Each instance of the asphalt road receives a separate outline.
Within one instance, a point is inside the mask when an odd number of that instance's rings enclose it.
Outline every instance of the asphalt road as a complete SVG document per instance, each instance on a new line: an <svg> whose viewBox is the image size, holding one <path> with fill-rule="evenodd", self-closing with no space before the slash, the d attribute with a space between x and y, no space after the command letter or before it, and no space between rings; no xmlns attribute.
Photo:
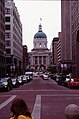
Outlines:
<svg viewBox="0 0 79 119"><path fill-rule="evenodd" d="M39 77L35 77L33 80L33 81L30 82L20 86L19 88L15 88L12 90L8 92L0 92L0 119L10 119L8 118L12 115L10 111L11 104L13 99L18 96L18 97L22 97L20 98L24 99L28 106L35 118L36 119L66 119L64 114L64 110L67 105L73 103L79 105L79 89L70 89L62 86L56 85L58 84L54 81L50 79L48 80L43 80Z"/></svg>

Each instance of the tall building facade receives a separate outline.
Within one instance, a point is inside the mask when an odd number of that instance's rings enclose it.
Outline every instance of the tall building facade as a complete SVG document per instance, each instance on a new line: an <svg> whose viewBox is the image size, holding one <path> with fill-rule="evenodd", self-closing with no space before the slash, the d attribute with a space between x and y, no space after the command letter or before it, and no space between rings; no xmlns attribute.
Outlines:
<svg viewBox="0 0 79 119"><path fill-rule="evenodd" d="M71 26L70 28L71 22L71 18L70 14L71 16L70 9L70 1L65 1L61 0L61 46L63 50L62 49L62 54L61 61L65 60L64 61L72 60L72 46L71 48L72 41L70 35L71 37Z"/></svg>
<svg viewBox="0 0 79 119"><path fill-rule="evenodd" d="M34 46L30 53L30 67L36 71L46 71L47 67L50 65L52 65L51 58L52 54L47 47L47 38L46 34L42 31L42 26L40 23L38 31L34 36L33 43Z"/></svg>
<svg viewBox="0 0 79 119"><path fill-rule="evenodd" d="M23 45L23 70L24 72L27 68L28 62L28 52L27 54L28 50L26 45Z"/></svg>
<svg viewBox="0 0 79 119"><path fill-rule="evenodd" d="M0 77L1 77L5 75L5 0L0 0Z"/></svg>
<svg viewBox="0 0 79 119"><path fill-rule="evenodd" d="M5 41L6 57L6 73L8 73L16 75L15 73L17 72L18 73L22 73L20 72L22 68L23 58L23 53L22 38L22 25L20 20L20 16L16 6L15 5L14 1L12 0L5 0Z"/></svg>
<svg viewBox="0 0 79 119"><path fill-rule="evenodd" d="M74 77L78 77L79 79L79 0L74 1L76 0L72 1L70 1L71 9L71 29L72 43L72 55L73 67Z"/></svg>
<svg viewBox="0 0 79 119"><path fill-rule="evenodd" d="M61 67L61 71L65 73L66 71L67 73L67 69L69 73L72 65L73 60L72 62L72 45L71 30L71 6L70 8L71 4L70 5L71 1L65 1L61 0L61 36L60 34L59 40L61 43L61 59L59 63Z"/></svg>
<svg viewBox="0 0 79 119"><path fill-rule="evenodd" d="M59 39L57 43L57 54L58 64L58 66L60 62L61 64L61 56L62 52L61 47L61 39L62 33L60 31L58 34L58 39Z"/></svg>
<svg viewBox="0 0 79 119"><path fill-rule="evenodd" d="M58 52L57 47L58 49L57 44L59 39L60 38L56 37L54 38L53 39L52 43L53 47L53 51L52 49L53 53L53 65L56 65L57 67L58 63Z"/></svg>
<svg viewBox="0 0 79 119"><path fill-rule="evenodd" d="M79 77L79 0L74 1L70 0L71 1L65 1L61 0L61 29L62 35L61 39L62 55L62 59L60 60L65 61L67 60L67 64L69 62L72 62L72 69L73 77Z"/></svg>

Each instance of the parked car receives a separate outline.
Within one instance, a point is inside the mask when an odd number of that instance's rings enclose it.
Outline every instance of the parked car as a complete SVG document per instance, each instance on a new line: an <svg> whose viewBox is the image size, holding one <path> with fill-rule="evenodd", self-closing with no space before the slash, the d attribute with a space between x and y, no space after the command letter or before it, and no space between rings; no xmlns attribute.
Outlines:
<svg viewBox="0 0 79 119"><path fill-rule="evenodd" d="M25 75L33 75L33 72L29 71L25 72Z"/></svg>
<svg viewBox="0 0 79 119"><path fill-rule="evenodd" d="M27 82L29 82L33 80L33 76L31 75L26 76L27 78Z"/></svg>
<svg viewBox="0 0 79 119"><path fill-rule="evenodd" d="M79 79L74 78L70 78L72 79L68 82L67 83L69 88L79 88Z"/></svg>
<svg viewBox="0 0 79 119"><path fill-rule="evenodd" d="M38 72L33 72L33 77L38 77Z"/></svg>
<svg viewBox="0 0 79 119"><path fill-rule="evenodd" d="M26 76L27 75L23 75L23 79L22 77L23 83L27 83L27 79L28 80Z"/></svg>
<svg viewBox="0 0 79 119"><path fill-rule="evenodd" d="M56 79L55 79L58 85L62 85L65 86L66 84L65 85L66 81L66 78L68 78L66 75L58 74L56 75Z"/></svg>
<svg viewBox="0 0 79 119"><path fill-rule="evenodd" d="M69 83L71 79L68 77L67 76L64 82L63 81L63 86L68 87L68 81Z"/></svg>
<svg viewBox="0 0 79 119"><path fill-rule="evenodd" d="M38 73L41 78L43 74L43 73L44 72L40 72Z"/></svg>
<svg viewBox="0 0 79 119"><path fill-rule="evenodd" d="M15 77L11 79L12 81L12 87L15 88L19 87L20 84L19 83L18 79Z"/></svg>
<svg viewBox="0 0 79 119"><path fill-rule="evenodd" d="M7 91L12 90L12 82L10 77L5 77L7 78L1 78L0 81L0 91Z"/></svg>
<svg viewBox="0 0 79 119"><path fill-rule="evenodd" d="M22 76L18 76L17 79L20 85L24 84L23 83L23 76L21 75Z"/></svg>
<svg viewBox="0 0 79 119"><path fill-rule="evenodd" d="M27 79L27 82L31 82L29 81L33 80L33 72L29 71L30 72L25 72L25 75Z"/></svg>
<svg viewBox="0 0 79 119"><path fill-rule="evenodd" d="M59 74L54 75L56 76L56 79L55 79L58 85L59 84L60 85L61 84L62 76Z"/></svg>
<svg viewBox="0 0 79 119"><path fill-rule="evenodd" d="M56 80L56 74L49 73L49 77L54 80Z"/></svg>

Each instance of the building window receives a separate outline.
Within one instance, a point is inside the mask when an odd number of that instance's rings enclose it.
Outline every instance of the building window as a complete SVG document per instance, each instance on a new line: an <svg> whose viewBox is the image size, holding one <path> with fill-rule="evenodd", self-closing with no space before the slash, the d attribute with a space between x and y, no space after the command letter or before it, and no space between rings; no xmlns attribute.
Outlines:
<svg viewBox="0 0 79 119"><path fill-rule="evenodd" d="M46 64L46 56L44 56L43 59L43 64Z"/></svg>
<svg viewBox="0 0 79 119"><path fill-rule="evenodd" d="M6 53L9 54L11 53L11 50L10 49L6 49Z"/></svg>
<svg viewBox="0 0 79 119"><path fill-rule="evenodd" d="M35 56L35 63L37 66L37 56Z"/></svg>
<svg viewBox="0 0 79 119"><path fill-rule="evenodd" d="M5 22L10 22L10 17L5 17Z"/></svg>
<svg viewBox="0 0 79 119"><path fill-rule="evenodd" d="M5 25L5 30L10 30L10 25Z"/></svg>
<svg viewBox="0 0 79 119"><path fill-rule="evenodd" d="M11 36L10 32L6 32L5 35L6 40L7 38L11 38Z"/></svg>
<svg viewBox="0 0 79 119"><path fill-rule="evenodd" d="M77 42L79 42L79 29L77 32Z"/></svg>
<svg viewBox="0 0 79 119"><path fill-rule="evenodd" d="M10 8L5 8L5 14L10 14Z"/></svg>
<svg viewBox="0 0 79 119"><path fill-rule="evenodd" d="M39 63L41 66L42 62L42 56L39 56Z"/></svg>
<svg viewBox="0 0 79 119"><path fill-rule="evenodd" d="M45 42L44 47L46 47L46 43Z"/></svg>
<svg viewBox="0 0 79 119"><path fill-rule="evenodd" d="M9 64L11 64L11 58L9 57L6 58L6 63Z"/></svg>
<svg viewBox="0 0 79 119"><path fill-rule="evenodd" d="M41 43L39 45L41 48Z"/></svg>
<svg viewBox="0 0 79 119"><path fill-rule="evenodd" d="M10 46L10 41L6 41L6 46Z"/></svg>

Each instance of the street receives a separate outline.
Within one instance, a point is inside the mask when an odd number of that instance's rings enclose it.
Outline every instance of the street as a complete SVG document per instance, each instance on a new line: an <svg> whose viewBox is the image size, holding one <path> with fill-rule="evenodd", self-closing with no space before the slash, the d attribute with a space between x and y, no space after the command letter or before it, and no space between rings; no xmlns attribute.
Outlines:
<svg viewBox="0 0 79 119"><path fill-rule="evenodd" d="M19 97L20 97L25 100L25 101L35 118L36 119L53 119L51 118L58 119L66 119L64 114L64 110L67 105L73 103L79 105L79 90L77 89L71 89L58 85L57 84L54 80L51 79L47 80L43 80L42 78L38 77L34 77L32 81L28 83L24 83L26 84L20 86L19 88L15 88L12 90L8 92L0 92L0 119L9 119L9 117L13 114L10 111L11 103L14 98L18 96Z"/></svg>

